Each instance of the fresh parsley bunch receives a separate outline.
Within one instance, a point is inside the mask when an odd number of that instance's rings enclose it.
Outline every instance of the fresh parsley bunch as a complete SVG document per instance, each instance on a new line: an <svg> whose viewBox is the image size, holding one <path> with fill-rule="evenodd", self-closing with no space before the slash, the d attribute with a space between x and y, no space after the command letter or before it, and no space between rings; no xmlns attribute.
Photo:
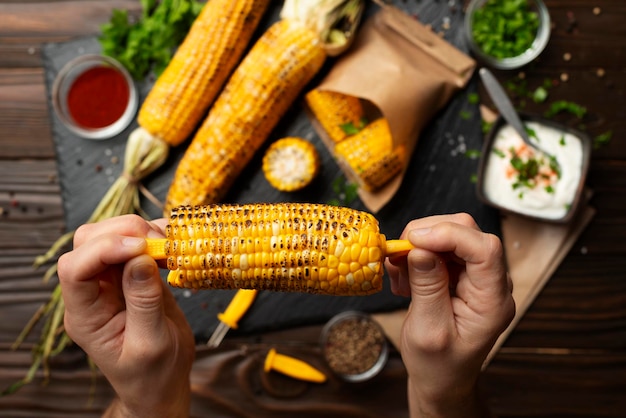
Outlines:
<svg viewBox="0 0 626 418"><path fill-rule="evenodd" d="M110 21L102 26L102 34L99 38L103 54L113 57L123 64L135 79L139 80L144 78L153 69L157 76L163 71L171 59L174 50L184 39L192 24L204 5L200 1L186 0L141 0L143 11L140 19L132 23L126 10L113 10Z"/></svg>

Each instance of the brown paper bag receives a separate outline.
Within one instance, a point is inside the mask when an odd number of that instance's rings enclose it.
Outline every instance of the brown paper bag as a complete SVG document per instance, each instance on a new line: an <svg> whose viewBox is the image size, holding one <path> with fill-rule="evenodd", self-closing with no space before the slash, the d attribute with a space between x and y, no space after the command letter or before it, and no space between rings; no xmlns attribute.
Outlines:
<svg viewBox="0 0 626 418"><path fill-rule="evenodd" d="M328 90L354 96L371 102L388 121L394 145L404 145L406 150L405 167L401 174L381 189L373 193L360 189L359 194L366 207L374 213L381 209L393 196L401 184L403 176L421 131L438 111L445 106L454 93L463 88L471 76L475 66L475 61L448 43L418 21L393 6L381 5L381 9L365 21L359 31L352 47L336 62L317 88L321 90ZM331 153L335 145L309 111L313 126Z"/></svg>

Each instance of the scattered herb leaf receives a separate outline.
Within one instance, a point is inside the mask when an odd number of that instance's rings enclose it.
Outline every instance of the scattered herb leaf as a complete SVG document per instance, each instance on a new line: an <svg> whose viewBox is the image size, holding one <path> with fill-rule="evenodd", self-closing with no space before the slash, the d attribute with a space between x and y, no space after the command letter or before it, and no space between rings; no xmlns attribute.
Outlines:
<svg viewBox="0 0 626 418"><path fill-rule="evenodd" d="M480 98L478 94L476 93L471 93L467 96L469 104L477 104L480 102Z"/></svg>
<svg viewBox="0 0 626 418"><path fill-rule="evenodd" d="M472 112L465 110L461 110L459 114L460 118L464 120L470 120L473 114Z"/></svg>
<svg viewBox="0 0 626 418"><path fill-rule="evenodd" d="M544 103L548 96L548 94L547 90L543 87L539 87L534 91L533 96L533 101L536 103Z"/></svg>
<svg viewBox="0 0 626 418"><path fill-rule="evenodd" d="M339 176L333 180L332 185L331 184L333 191L338 197L329 200L328 203L329 205L340 206L349 206L358 196L358 185L354 183L348 182L343 176Z"/></svg>
<svg viewBox="0 0 626 418"><path fill-rule="evenodd" d="M562 100L552 102L549 108L545 113L545 117L552 117L562 112L567 112L572 114L579 118L583 118L586 113L586 108L573 102Z"/></svg>
<svg viewBox="0 0 626 418"><path fill-rule="evenodd" d="M610 141L612 137L612 131L608 131L606 132L601 134L597 136L593 139L593 148L596 149L600 148L602 146L607 145Z"/></svg>
<svg viewBox="0 0 626 418"><path fill-rule="evenodd" d="M479 150L473 149L469 149L464 153L466 157L472 159L476 159L480 157L481 155L481 151Z"/></svg>

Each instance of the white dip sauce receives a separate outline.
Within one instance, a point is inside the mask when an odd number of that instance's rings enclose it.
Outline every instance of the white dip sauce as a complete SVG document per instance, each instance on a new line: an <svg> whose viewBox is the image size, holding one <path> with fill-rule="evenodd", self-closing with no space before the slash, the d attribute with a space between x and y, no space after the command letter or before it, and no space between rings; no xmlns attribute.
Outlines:
<svg viewBox="0 0 626 418"><path fill-rule="evenodd" d="M530 132L531 141L538 143L545 151L555 157L561 169L555 171L550 159L526 145L512 127L505 125L499 130L493 142L492 149L489 155L483 179L484 193L489 200L506 209L527 215L549 219L559 219L566 215L574 199L580 179L583 160L583 147L579 138L566 132L534 122L528 121L524 124Z"/></svg>

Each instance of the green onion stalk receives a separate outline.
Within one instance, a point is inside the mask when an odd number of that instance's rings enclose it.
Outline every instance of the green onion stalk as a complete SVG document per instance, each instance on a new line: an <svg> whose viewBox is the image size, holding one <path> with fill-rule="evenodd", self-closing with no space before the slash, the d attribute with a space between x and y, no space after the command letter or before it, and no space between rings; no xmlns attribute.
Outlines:
<svg viewBox="0 0 626 418"><path fill-rule="evenodd" d="M140 182L164 163L169 153L169 146L160 139L144 134L145 130L135 130L129 137L125 150L124 167L121 175L112 185L99 203L86 223L93 223L117 216L134 213L147 217L140 204L140 193L144 195L157 206L161 207L161 204ZM14 350L20 347L25 339L39 322L44 321L41 334L32 351L32 363L25 377L2 391L0 395L11 394L32 381L37 371L42 367L44 374L44 383L48 381L50 376L49 360L71 344L71 340L64 330L63 321L65 308L59 283L53 290L48 301L41 305L28 322L12 346ZM75 230L67 232L57 239L47 252L35 258L33 266L38 268L51 261L73 240ZM56 260L44 273L43 280L46 284L57 272Z"/></svg>

